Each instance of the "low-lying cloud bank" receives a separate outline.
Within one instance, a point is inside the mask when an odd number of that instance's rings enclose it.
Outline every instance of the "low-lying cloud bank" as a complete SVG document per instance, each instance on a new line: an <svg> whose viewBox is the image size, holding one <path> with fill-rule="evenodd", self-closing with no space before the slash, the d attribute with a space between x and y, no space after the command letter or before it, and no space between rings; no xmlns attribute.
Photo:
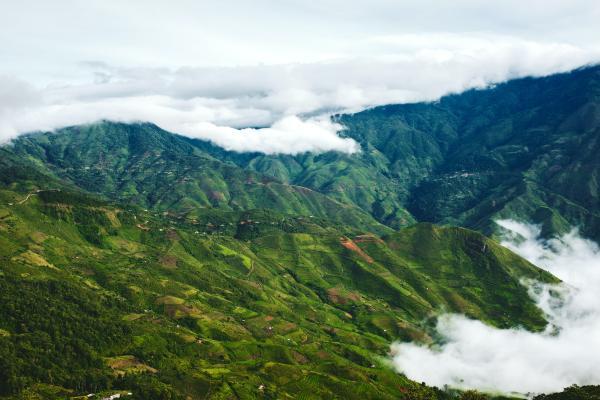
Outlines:
<svg viewBox="0 0 600 400"><path fill-rule="evenodd" d="M600 250L595 242L581 238L575 230L568 234L552 240L541 240L538 227L507 220L497 221L508 233L504 245L562 280L562 285L544 285L529 281L530 294L545 313L550 323L544 333L533 333L520 329L497 329L459 315L443 315L435 328L444 339L444 343L431 347L410 343L396 343L392 347L394 367L412 379L441 387L445 385L460 388L473 388L493 392L533 393L559 391L564 387L574 384L600 384L600 264Z"/></svg>
<svg viewBox="0 0 600 400"><path fill-rule="evenodd" d="M315 152L338 151L351 154L360 150L360 146L353 139L340 137L338 133L343 127L324 116L301 119L294 115L283 116L274 122L265 119L260 110L241 110L237 115L247 114L243 121L250 125L269 123L270 127L260 128L236 128L217 124L211 121L225 120L237 112L214 100L200 99L180 100L161 95L114 97L86 100L67 99L44 103L40 100L48 93L38 92L23 82L0 78L0 88L14 88L14 93L8 93L4 106L0 102L0 144L5 143L21 134L36 131L50 131L63 127L90 123L102 120L125 122L152 122L166 130L187 136L210 141L228 150L240 152L262 152L268 154L296 154L306 152Z"/></svg>
<svg viewBox="0 0 600 400"><path fill-rule="evenodd" d="M537 42L499 35L438 33L370 37L355 44L357 54L369 55L303 64L242 66L236 67L135 68L114 67L98 61L85 63L81 66L92 79L53 83L37 87L15 77L0 77L0 142L6 142L20 134L38 130L51 130L66 126L93 122L103 119L127 122L144 121L152 122L165 129L188 136L209 140L229 150L295 154L307 151L320 152L334 150L349 153L359 151L358 143L338 135L341 127L328 121L327 115L337 112L353 112L377 105L434 100L445 94L525 76L538 76L565 71L600 60L598 49L584 48L562 43Z"/></svg>

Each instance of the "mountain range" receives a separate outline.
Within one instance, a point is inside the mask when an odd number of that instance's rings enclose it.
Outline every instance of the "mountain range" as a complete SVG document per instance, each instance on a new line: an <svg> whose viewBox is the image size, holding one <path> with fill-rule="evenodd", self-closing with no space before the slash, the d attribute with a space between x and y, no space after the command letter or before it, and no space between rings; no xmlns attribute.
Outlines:
<svg viewBox="0 0 600 400"><path fill-rule="evenodd" d="M345 128L339 134L360 143L360 152L287 155L230 152L208 142L171 133L149 123L101 122L20 136L0 149L0 398L75 398L92 392L98 398L113 392L141 399L225 399L278 398L416 399L487 398L482 394L427 387L391 370L388 360L389 344L396 340L435 343L431 328L440 312L458 312L500 328L520 326L533 331L543 330L547 322L521 282L524 277L550 283L559 280L498 244L498 218L509 218L539 224L547 238L577 227L584 236L600 241L599 169L600 165L600 67L589 67L558 75L514 80L491 87L447 96L435 102L384 106L331 118Z"/></svg>

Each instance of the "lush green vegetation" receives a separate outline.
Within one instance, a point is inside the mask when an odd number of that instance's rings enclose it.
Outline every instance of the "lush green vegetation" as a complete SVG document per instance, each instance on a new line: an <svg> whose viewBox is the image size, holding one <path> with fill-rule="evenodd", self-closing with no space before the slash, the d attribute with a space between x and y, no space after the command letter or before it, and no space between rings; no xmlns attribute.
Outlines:
<svg viewBox="0 0 600 400"><path fill-rule="evenodd" d="M390 341L400 339L428 341L427 322L441 307L480 318L498 326L521 324L538 330L545 322L517 281L524 276L554 279L476 232L421 224L391 235L357 234L355 227L345 227L320 218L300 217L264 211L235 212L206 209L198 218L117 206L67 189L20 192L6 188L0 192L0 305L2 312L0 340L2 395L41 396L63 390L66 397L105 390L131 390L136 398L178 398L182 396L221 398L289 397L298 398L444 398L452 395L409 381L389 368L385 359ZM427 242L430 252L424 252L420 244ZM465 277L460 285L454 283L461 274Z"/></svg>
<svg viewBox="0 0 600 400"><path fill-rule="evenodd" d="M40 134L24 137L16 141L10 150L22 160L29 161L44 173L71 182L83 189L111 199L157 210L184 213L193 216L205 209L215 209L236 211L263 208L294 215L325 217L330 220L367 229L379 233L389 232L388 228L375 221L368 213L355 206L342 203L309 188L282 183L272 177L243 169L231 164L220 161L195 147L182 137L166 132L151 124L137 124L131 125L106 122L78 127L66 128L55 134Z"/></svg>

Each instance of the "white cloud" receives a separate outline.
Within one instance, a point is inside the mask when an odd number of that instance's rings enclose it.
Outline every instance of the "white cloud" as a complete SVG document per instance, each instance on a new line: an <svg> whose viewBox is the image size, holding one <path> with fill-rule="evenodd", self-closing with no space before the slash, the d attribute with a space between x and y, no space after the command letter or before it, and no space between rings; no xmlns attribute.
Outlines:
<svg viewBox="0 0 600 400"><path fill-rule="evenodd" d="M149 121L174 132L211 141L225 148L238 151L256 151L268 153L291 153L335 150L351 153L358 149L357 143L336 136L336 126L324 122L325 116L333 112L352 112L376 105L438 99L442 95L522 76L543 75L568 70L600 59L600 53L595 50L562 43L533 42L512 37L489 34L460 34L438 33L378 36L368 38L356 44L357 48L374 48L378 56L344 58L322 62L228 67L185 67L181 68L117 67L101 62L87 62L80 65L92 78L35 87L20 80L5 78L0 81L0 141L6 141L22 133L37 130L47 130L104 119L123 121ZM247 129L253 127L271 127L267 129Z"/></svg>
<svg viewBox="0 0 600 400"><path fill-rule="evenodd" d="M595 243L579 237L576 231L556 239L545 241L539 238L539 227L504 220L497 223L511 232L504 245L560 278L564 283L560 285L545 285L529 282L530 293L542 310L547 314L550 324L544 333L534 333L521 329L497 329L459 315L442 315L435 330L444 338L443 343L430 348L413 343L397 343L392 346L394 366L410 378L438 386L447 385L462 388L475 388L487 391L524 393L557 391L572 384L597 384L600 380L600 313L600 250Z"/></svg>
<svg viewBox="0 0 600 400"><path fill-rule="evenodd" d="M501 0L490 2L471 0L438 1L432 0L372 0L368 2L333 0L314 2L294 0L253 0L226 0L207 2L180 0L174 3L161 0L132 0L125 3L117 0L57 0L50 2L36 0L4 1L0 16L1 72L24 75L27 80L70 79L77 73L72 66L83 60L102 60L113 65L167 66L173 68L188 65L232 66L239 65L310 63L342 57L367 57L381 55L381 48L376 46L357 46L360 42L375 36L416 35L444 32L459 34L479 32L493 33L500 36L515 36L529 41L569 43L579 47L596 46L599 33L600 3L594 0L530 0L525 3L518 0Z"/></svg>
<svg viewBox="0 0 600 400"><path fill-rule="evenodd" d="M105 119L125 122L152 121L167 130L191 137L208 140L228 150L241 152L258 151L269 154L281 153L294 154L310 151L314 152L337 151L352 153L360 150L359 145L351 139L339 137L337 133L343 128L338 124L332 123L329 118L308 118L303 120L295 116L284 116L274 122L267 128L247 128L239 129L216 125L209 121L218 120L233 120L250 124L264 119L270 122L271 117L267 111L247 109L236 110L217 100L196 99L186 100L174 99L166 96L150 95L151 96L114 97L82 102L60 102L40 106L20 107L16 113L13 106L0 109L0 126L3 141L12 139L22 132L29 132L39 130L45 131L67 126L83 124ZM17 82L11 86L21 89L23 85Z"/></svg>
<svg viewBox="0 0 600 400"><path fill-rule="evenodd" d="M225 149L240 152L260 151L269 154L294 154L306 152L323 152L333 150L349 153L354 153L360 150L360 146L352 139L338 137L337 132L343 128L326 118L302 120L295 116L288 116L276 121L270 128L254 129L237 129L226 127L220 127L208 122L202 123L191 123L183 125L174 125L172 130L194 137L209 140Z"/></svg>

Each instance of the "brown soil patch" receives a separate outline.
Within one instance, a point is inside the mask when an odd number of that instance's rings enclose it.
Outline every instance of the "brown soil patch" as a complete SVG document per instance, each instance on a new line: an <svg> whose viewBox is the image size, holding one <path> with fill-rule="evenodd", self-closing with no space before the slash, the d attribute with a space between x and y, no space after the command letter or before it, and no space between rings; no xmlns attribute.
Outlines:
<svg viewBox="0 0 600 400"><path fill-rule="evenodd" d="M362 250L355 242L350 239L345 237L341 237L340 239L340 243L347 249L356 253L365 261L369 263L373 263L374 261L371 257Z"/></svg>
<svg viewBox="0 0 600 400"><path fill-rule="evenodd" d="M252 281L244 281L245 283L255 289L261 289L261 285L259 283Z"/></svg>
<svg viewBox="0 0 600 400"><path fill-rule="evenodd" d="M296 330L297 326L295 323L289 322L285 322L278 327L283 334L288 333L292 331Z"/></svg>
<svg viewBox="0 0 600 400"><path fill-rule="evenodd" d="M222 192L216 191L211 191L209 194L209 198L214 201L223 201L225 200L225 196Z"/></svg>
<svg viewBox="0 0 600 400"><path fill-rule="evenodd" d="M339 304L346 304L346 300L343 296L342 297L338 288L331 288L327 290L327 292L329 299L332 303Z"/></svg>
<svg viewBox="0 0 600 400"><path fill-rule="evenodd" d="M163 267L169 269L173 269L177 268L177 258L173 256L169 255L164 255L159 258L159 261Z"/></svg>
<svg viewBox="0 0 600 400"><path fill-rule="evenodd" d="M307 364L309 361L307 357L300 353L294 350L292 350L291 353L292 358L297 362L301 364Z"/></svg>
<svg viewBox="0 0 600 400"><path fill-rule="evenodd" d="M326 290L330 301L335 304L345 305L350 302L358 302L362 299L359 294L355 292L345 292L340 287L334 287Z"/></svg>
<svg viewBox="0 0 600 400"><path fill-rule="evenodd" d="M172 230L170 230L166 233L166 237L170 240L178 240L180 239L179 236L176 231Z"/></svg>

